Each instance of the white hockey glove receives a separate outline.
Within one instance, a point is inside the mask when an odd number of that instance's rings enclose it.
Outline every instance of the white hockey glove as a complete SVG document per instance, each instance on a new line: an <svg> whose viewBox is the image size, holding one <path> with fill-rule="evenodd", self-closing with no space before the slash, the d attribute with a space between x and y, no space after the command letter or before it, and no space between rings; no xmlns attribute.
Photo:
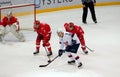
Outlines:
<svg viewBox="0 0 120 77"><path fill-rule="evenodd" d="M76 40L72 39L72 45L75 45L76 44Z"/></svg>
<svg viewBox="0 0 120 77"><path fill-rule="evenodd" d="M13 28L14 29L18 32L20 29L19 22L14 23L12 24Z"/></svg>

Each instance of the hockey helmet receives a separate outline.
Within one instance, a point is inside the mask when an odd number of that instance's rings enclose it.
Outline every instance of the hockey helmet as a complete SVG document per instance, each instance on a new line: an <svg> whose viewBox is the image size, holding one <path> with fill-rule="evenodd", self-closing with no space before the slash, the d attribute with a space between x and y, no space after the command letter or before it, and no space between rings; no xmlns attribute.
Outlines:
<svg viewBox="0 0 120 77"><path fill-rule="evenodd" d="M64 31L60 28L56 30L58 31L56 32L62 32Z"/></svg>
<svg viewBox="0 0 120 77"><path fill-rule="evenodd" d="M64 37L63 36L64 31L63 30L59 28L57 31L57 35L60 37Z"/></svg>
<svg viewBox="0 0 120 77"><path fill-rule="evenodd" d="M7 13L7 17L10 18L12 15L12 11L10 11Z"/></svg>
<svg viewBox="0 0 120 77"><path fill-rule="evenodd" d="M40 23L40 21L39 20L35 20L34 25L39 25Z"/></svg>
<svg viewBox="0 0 120 77"><path fill-rule="evenodd" d="M74 31L74 27L75 27L73 22L69 22L71 23L68 23L68 30L72 31L73 29Z"/></svg>
<svg viewBox="0 0 120 77"><path fill-rule="evenodd" d="M39 20L35 20L34 23L34 29L38 29L40 26L40 21Z"/></svg>
<svg viewBox="0 0 120 77"><path fill-rule="evenodd" d="M74 23L73 22L69 22L69 27L74 27Z"/></svg>

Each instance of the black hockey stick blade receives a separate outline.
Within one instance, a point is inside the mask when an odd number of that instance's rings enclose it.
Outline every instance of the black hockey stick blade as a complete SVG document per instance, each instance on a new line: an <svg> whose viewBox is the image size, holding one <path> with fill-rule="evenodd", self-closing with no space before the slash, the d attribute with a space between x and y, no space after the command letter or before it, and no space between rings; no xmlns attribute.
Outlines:
<svg viewBox="0 0 120 77"><path fill-rule="evenodd" d="M60 56L57 56L48 63L44 65L39 65L39 67L45 67L49 65L51 63L57 58Z"/></svg>
<svg viewBox="0 0 120 77"><path fill-rule="evenodd" d="M39 67L46 67L48 64L44 65L40 65Z"/></svg>

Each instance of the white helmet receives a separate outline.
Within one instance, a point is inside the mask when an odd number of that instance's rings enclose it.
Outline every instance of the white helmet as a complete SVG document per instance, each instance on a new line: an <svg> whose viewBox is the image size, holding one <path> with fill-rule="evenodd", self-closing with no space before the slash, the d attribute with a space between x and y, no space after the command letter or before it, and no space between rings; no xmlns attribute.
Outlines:
<svg viewBox="0 0 120 77"><path fill-rule="evenodd" d="M7 17L10 18L12 15L12 11L10 11L7 13Z"/></svg>
<svg viewBox="0 0 120 77"><path fill-rule="evenodd" d="M58 34L60 32L65 32L60 28L58 29L57 30Z"/></svg>

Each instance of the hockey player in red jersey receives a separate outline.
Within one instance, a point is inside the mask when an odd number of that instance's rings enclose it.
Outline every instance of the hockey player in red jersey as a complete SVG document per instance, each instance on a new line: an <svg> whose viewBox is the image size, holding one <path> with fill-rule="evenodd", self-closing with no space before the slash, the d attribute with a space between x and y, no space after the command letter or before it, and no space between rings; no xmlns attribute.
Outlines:
<svg viewBox="0 0 120 77"><path fill-rule="evenodd" d="M38 20L36 20L34 24L34 29L37 33L38 34L36 40L36 51L32 54L38 54L39 52L41 40L43 42L42 46L45 47L47 47L48 51L48 52L47 56L51 56L52 55L52 51L51 46L49 42L49 41L51 37L51 30L50 26L46 23L42 23Z"/></svg>
<svg viewBox="0 0 120 77"><path fill-rule="evenodd" d="M79 26L74 24L73 22L68 22L70 23L65 23L64 25L65 29L67 32L71 32L74 36L75 33L79 39L80 43L81 43L81 47L84 53L87 54L88 54L88 50L87 52L86 47L84 37L84 33L83 29Z"/></svg>
<svg viewBox="0 0 120 77"><path fill-rule="evenodd" d="M6 16L2 18L1 24L5 29L4 28L5 31L4 36L10 32L17 38L20 39L18 40L24 42L25 40L25 39L23 35L20 31L19 21L18 21L16 17L12 15L12 12L9 12Z"/></svg>

